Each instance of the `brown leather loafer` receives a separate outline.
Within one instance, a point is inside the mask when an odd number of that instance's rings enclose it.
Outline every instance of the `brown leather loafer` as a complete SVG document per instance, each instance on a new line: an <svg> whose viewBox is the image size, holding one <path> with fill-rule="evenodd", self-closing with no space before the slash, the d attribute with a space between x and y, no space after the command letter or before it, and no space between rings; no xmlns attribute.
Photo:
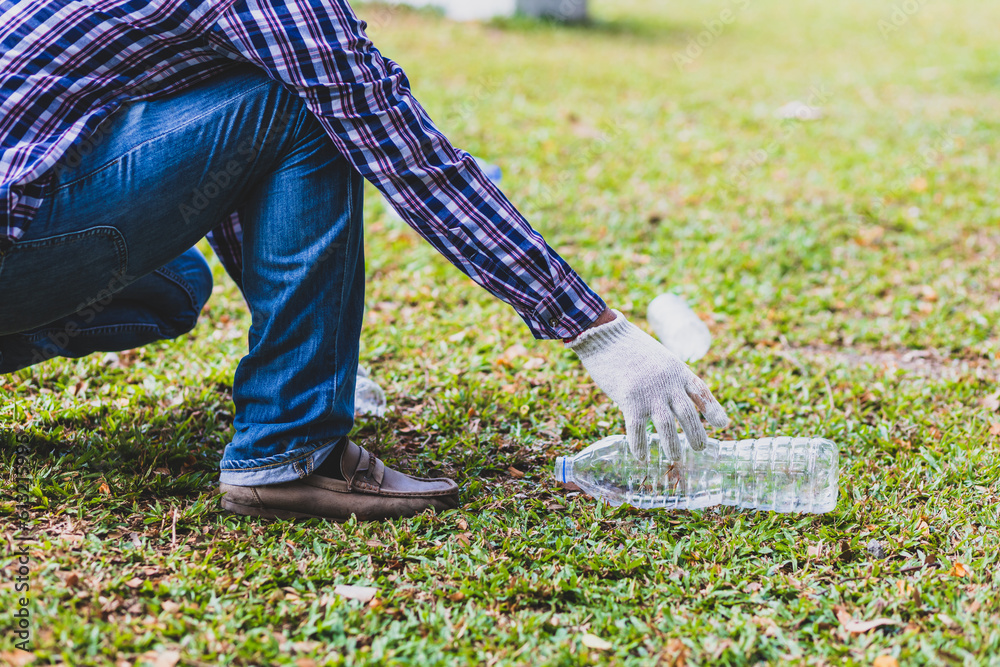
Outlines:
<svg viewBox="0 0 1000 667"><path fill-rule="evenodd" d="M340 462L345 481L324 477L314 474L295 481L271 485L249 486L220 485L222 507L237 514L270 518L323 518L344 522L353 514L360 520L376 520L412 516L428 508L440 511L458 507L458 486L451 479L425 479L412 477L386 467L383 462L368 451L349 441Z"/></svg>

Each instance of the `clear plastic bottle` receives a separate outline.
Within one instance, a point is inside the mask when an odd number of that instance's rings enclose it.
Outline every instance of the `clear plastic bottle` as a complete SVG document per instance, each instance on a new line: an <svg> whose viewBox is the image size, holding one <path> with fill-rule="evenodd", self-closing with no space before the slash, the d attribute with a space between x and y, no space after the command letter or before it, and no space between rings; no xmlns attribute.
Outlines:
<svg viewBox="0 0 1000 667"><path fill-rule="evenodd" d="M383 417L386 411L387 403L385 394L381 387L369 377L367 369L359 365L356 378L355 399L355 417L370 416Z"/></svg>
<svg viewBox="0 0 1000 667"><path fill-rule="evenodd" d="M647 312L647 320L662 344L685 362L692 362L704 356L710 347L712 338L708 327L688 306L682 297L670 293L658 295L649 305Z"/></svg>
<svg viewBox="0 0 1000 667"><path fill-rule="evenodd" d="M683 442L681 461L669 461L660 448L658 434L650 434L650 458L648 463L637 462L629 452L625 436L619 435L604 438L572 457L556 457L555 478L562 483L574 483L586 493L614 505L626 503L638 508L700 509L718 505L791 513L824 513L835 509L838 495L839 456L837 445L827 439L782 436L732 441L708 440L708 445L699 453Z"/></svg>

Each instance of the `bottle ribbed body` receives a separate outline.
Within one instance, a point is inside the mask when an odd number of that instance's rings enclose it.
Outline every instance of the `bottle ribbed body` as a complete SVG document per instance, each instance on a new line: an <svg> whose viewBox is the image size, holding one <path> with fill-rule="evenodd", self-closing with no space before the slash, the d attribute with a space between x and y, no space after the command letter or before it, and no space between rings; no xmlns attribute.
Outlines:
<svg viewBox="0 0 1000 667"><path fill-rule="evenodd" d="M706 449L698 453L683 442L681 461L670 461L662 454L656 434L650 434L650 462L640 463L631 458L624 436L612 436L597 442L573 457L559 457L556 464L556 476L560 481L573 482L590 495L601 498L614 505L625 503L640 508L697 509L718 505L782 512L809 513L825 513L835 508L838 492L839 456L836 444L826 439L782 436L732 441L709 440Z"/></svg>

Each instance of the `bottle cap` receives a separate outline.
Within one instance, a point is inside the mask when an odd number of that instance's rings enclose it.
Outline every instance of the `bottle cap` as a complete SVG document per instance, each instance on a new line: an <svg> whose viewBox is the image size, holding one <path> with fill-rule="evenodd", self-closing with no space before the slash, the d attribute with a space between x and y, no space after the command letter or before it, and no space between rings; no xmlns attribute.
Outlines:
<svg viewBox="0 0 1000 667"><path fill-rule="evenodd" d="M555 464L555 477L558 482L567 483L568 465L567 457L556 457Z"/></svg>

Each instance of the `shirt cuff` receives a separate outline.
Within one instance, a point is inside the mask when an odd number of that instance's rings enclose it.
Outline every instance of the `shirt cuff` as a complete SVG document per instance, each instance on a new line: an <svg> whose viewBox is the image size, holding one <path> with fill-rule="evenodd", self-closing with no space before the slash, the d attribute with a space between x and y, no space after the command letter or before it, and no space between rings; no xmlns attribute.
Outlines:
<svg viewBox="0 0 1000 667"><path fill-rule="evenodd" d="M522 317L537 339L564 339L574 337L588 328L606 310L606 303L574 272L570 272L552 292L541 301L532 313Z"/></svg>

